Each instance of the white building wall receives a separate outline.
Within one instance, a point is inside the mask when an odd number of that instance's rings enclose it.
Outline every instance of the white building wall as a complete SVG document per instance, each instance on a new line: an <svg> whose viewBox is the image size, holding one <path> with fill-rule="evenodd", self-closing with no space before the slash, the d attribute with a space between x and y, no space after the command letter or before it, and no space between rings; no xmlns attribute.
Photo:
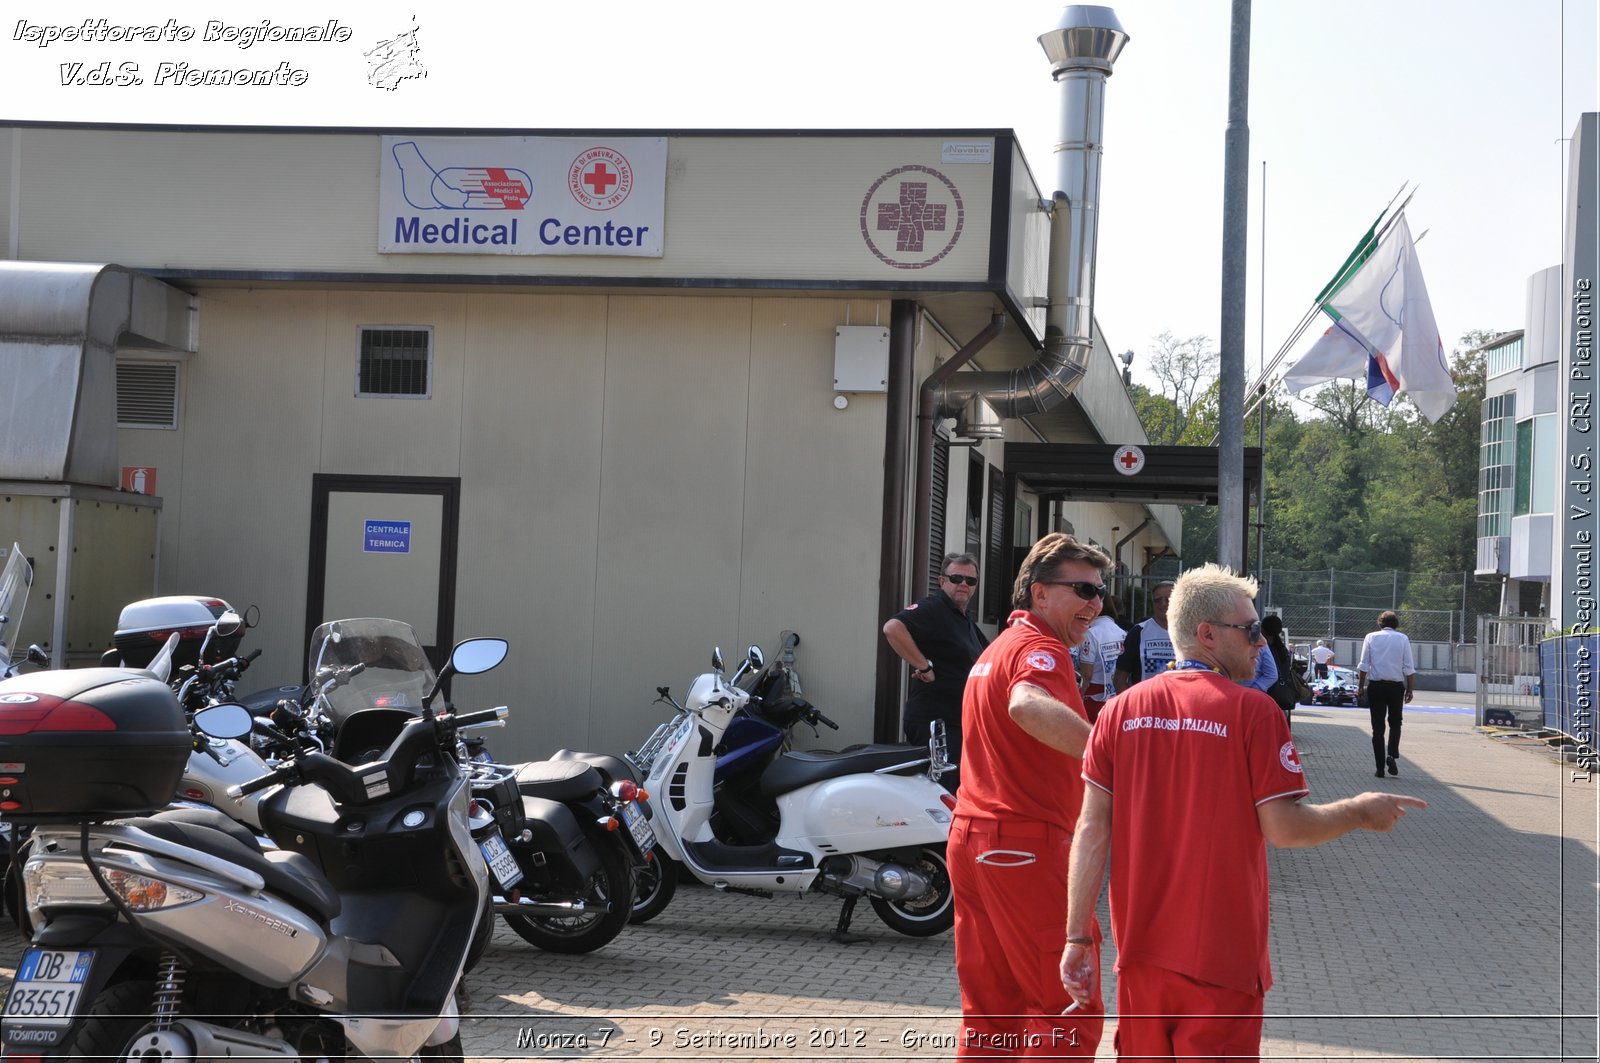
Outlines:
<svg viewBox="0 0 1600 1063"><path fill-rule="evenodd" d="M472 703L511 705L512 725L494 746L521 758L565 746L620 751L638 744L661 717L650 704L658 684L681 691L719 643L732 658L750 641L771 649L784 628L802 634L798 664L808 695L845 726L837 742L870 739L882 491L883 395L857 395L843 412L832 408L833 327L879 309L869 300L703 296L539 295L466 292L256 291L227 288L202 293L203 349L185 368L186 408L180 432L120 431L125 459L155 465L168 511L162 591L212 594L261 609L262 625L248 640L267 651L251 675L262 686L299 679L313 473L461 477L456 637L499 633L512 641L511 663L457 688ZM434 394L427 400L354 398L355 330L359 324L429 325L435 330Z"/></svg>
<svg viewBox="0 0 1600 1063"><path fill-rule="evenodd" d="M863 197L877 179L908 164L933 166L960 190L961 235L942 259L917 270L918 281L983 281L988 277L993 164L943 164L940 137L675 137L668 142L664 257L605 256L524 257L488 254L379 254L378 191L383 137L374 134L27 128L0 133L14 138L22 194L19 255L23 259L117 262L141 269L288 270L354 273L520 274L611 278L742 277L829 281L865 277L904 279L905 271L881 262L862 247Z"/></svg>

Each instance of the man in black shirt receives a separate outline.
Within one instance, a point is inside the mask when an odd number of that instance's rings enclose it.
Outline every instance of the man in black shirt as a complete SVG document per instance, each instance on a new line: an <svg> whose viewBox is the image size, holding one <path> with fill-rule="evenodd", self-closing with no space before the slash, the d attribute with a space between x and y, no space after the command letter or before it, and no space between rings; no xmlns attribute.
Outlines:
<svg viewBox="0 0 1600 1063"><path fill-rule="evenodd" d="M961 711L962 697L969 670L989 641L968 614L968 607L977 592L978 566L970 555L957 553L945 556L938 589L897 613L885 623L882 630L891 647L910 666L912 681L903 716L906 742L921 744L928 741L931 721L938 719L944 722L949 760L958 767L962 737ZM952 770L941 779L953 792L959 783L959 770Z"/></svg>

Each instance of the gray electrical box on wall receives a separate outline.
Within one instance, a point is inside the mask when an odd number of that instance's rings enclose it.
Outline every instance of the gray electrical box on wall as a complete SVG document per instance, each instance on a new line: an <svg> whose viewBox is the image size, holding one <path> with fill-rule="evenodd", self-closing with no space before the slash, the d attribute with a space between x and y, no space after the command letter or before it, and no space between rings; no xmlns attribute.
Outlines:
<svg viewBox="0 0 1600 1063"><path fill-rule="evenodd" d="M837 326L835 344L834 389L841 392L886 392L889 357L889 328L876 326Z"/></svg>

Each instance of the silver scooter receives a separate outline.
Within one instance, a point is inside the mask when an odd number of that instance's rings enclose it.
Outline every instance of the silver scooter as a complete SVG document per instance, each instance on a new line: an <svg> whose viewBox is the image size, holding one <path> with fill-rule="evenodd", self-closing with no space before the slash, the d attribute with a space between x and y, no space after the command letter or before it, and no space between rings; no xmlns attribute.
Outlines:
<svg viewBox="0 0 1600 1063"><path fill-rule="evenodd" d="M351 766L314 750L287 758L273 772L231 789L234 800L276 786L258 806L263 828L281 848L260 850L250 831L213 809L182 809L129 817L164 805L183 769L192 738L173 691L158 679L112 668L39 673L0 682L1 761L26 765L11 793L22 808L11 815L36 827L23 878L34 939L21 958L0 1019L0 1039L9 1053L221 1061L242 1056L318 1060L350 1055L461 1058L457 994L473 935L488 895L488 870L468 825L470 786L455 757L459 729L504 717L504 708L454 715L434 713L431 704L447 676L487 671L505 659L503 639L473 639L458 645L422 707L375 760ZM235 704L199 711L196 723L215 738L242 738L253 725L248 711Z"/></svg>

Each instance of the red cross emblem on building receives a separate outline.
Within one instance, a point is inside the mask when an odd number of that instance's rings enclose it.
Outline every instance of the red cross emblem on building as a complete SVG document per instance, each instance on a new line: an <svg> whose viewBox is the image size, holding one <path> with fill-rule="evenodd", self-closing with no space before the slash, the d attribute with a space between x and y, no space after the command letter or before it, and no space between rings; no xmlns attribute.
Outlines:
<svg viewBox="0 0 1600 1063"><path fill-rule="evenodd" d="M574 200L590 210L601 211L611 210L626 200L631 192L634 179L633 170L627 158L615 149L603 146L597 146L585 150L574 159L568 173L568 189Z"/></svg>
<svg viewBox="0 0 1600 1063"><path fill-rule="evenodd" d="M964 207L960 191L950 178L932 167L910 163L883 174L868 188L859 212L859 230L869 250L884 263L896 269L921 269L935 264L949 254L961 237L964 220Z"/></svg>
<svg viewBox="0 0 1600 1063"><path fill-rule="evenodd" d="M614 172L610 170L604 161L598 161L585 172L582 179L589 188L594 196L602 198L608 194L611 186L617 183L619 178Z"/></svg>
<svg viewBox="0 0 1600 1063"><path fill-rule="evenodd" d="M946 204L928 204L928 182L900 182L898 202L878 203L877 226L878 231L896 230L896 251L923 251L924 237L927 231L944 231L946 227Z"/></svg>
<svg viewBox="0 0 1600 1063"><path fill-rule="evenodd" d="M1114 468L1123 475L1132 476L1142 471L1147 460L1141 448L1135 445L1125 445L1118 448L1114 455L1112 463Z"/></svg>

